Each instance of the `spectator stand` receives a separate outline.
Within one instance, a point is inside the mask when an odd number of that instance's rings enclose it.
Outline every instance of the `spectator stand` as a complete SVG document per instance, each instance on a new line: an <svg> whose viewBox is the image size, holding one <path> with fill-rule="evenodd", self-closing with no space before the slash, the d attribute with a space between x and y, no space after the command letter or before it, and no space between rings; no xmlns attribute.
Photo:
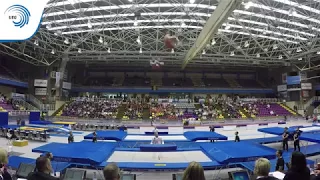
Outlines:
<svg viewBox="0 0 320 180"><path fill-rule="evenodd" d="M65 117L66 116L73 117L88 118L95 119L99 118L108 119L115 119L117 115L117 111L120 104L121 104L122 100L117 99L97 98L75 98L75 100L71 103L65 106L62 112L61 116Z"/></svg>

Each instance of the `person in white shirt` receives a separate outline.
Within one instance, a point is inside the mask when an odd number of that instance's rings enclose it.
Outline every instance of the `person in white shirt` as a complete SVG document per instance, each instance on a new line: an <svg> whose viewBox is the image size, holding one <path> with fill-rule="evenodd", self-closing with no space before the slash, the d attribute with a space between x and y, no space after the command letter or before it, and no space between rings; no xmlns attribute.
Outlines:
<svg viewBox="0 0 320 180"><path fill-rule="evenodd" d="M152 141L151 144L164 144L164 143L161 137L158 136L158 132L155 132L155 136Z"/></svg>
<svg viewBox="0 0 320 180"><path fill-rule="evenodd" d="M156 126L155 125L153 132L156 134L158 134L158 130Z"/></svg>
<svg viewBox="0 0 320 180"><path fill-rule="evenodd" d="M158 136L158 132L154 132L156 133L153 135L155 135L151 142L151 144L157 144L155 145L164 144L164 142L161 137ZM161 154L158 152L157 152L153 155L156 155L158 158L159 161L161 158Z"/></svg>

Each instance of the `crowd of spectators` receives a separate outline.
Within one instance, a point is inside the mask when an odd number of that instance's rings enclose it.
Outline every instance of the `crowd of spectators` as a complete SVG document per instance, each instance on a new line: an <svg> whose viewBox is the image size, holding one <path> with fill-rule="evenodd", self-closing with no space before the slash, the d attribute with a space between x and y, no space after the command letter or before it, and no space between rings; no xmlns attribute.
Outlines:
<svg viewBox="0 0 320 180"><path fill-rule="evenodd" d="M89 99L84 99L72 102L64 107L62 115L65 116L78 117L89 118L115 118L118 108L122 101L118 100L98 99L91 99L87 98Z"/></svg>
<svg viewBox="0 0 320 180"><path fill-rule="evenodd" d="M258 109L257 104L253 103L255 104L248 103L245 103L241 102L240 106L248 113L250 117L254 117L258 116L259 112L259 107Z"/></svg>
<svg viewBox="0 0 320 180"><path fill-rule="evenodd" d="M151 103L150 108L150 110L151 118L158 119L166 119L173 120L177 119L177 114L178 110L176 109L175 108L174 104L164 103L159 103L153 102L155 103Z"/></svg>
<svg viewBox="0 0 320 180"><path fill-rule="evenodd" d="M139 99L131 99L126 102L126 106L124 114L125 117L131 119L137 119L142 118L143 113L144 109L150 108L148 107L150 106L146 103L144 103Z"/></svg>
<svg viewBox="0 0 320 180"><path fill-rule="evenodd" d="M26 110L26 109L21 102L15 101L11 98L7 98L4 94L0 93L0 107L1 107L0 109L4 111L21 110Z"/></svg>

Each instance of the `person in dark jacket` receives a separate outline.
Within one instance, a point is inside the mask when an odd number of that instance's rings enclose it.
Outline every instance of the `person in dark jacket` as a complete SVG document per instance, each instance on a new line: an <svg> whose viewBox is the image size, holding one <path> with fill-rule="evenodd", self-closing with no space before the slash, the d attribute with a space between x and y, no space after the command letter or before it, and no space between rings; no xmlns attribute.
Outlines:
<svg viewBox="0 0 320 180"><path fill-rule="evenodd" d="M208 128L210 128L210 132L215 132L215 127L213 125ZM214 142L214 140L210 140L210 142Z"/></svg>
<svg viewBox="0 0 320 180"><path fill-rule="evenodd" d="M97 141L97 134L95 130L93 133L93 137L92 142L96 143Z"/></svg>
<svg viewBox="0 0 320 180"><path fill-rule="evenodd" d="M69 144L74 142L74 137L72 131L70 131L69 134L68 138L68 142Z"/></svg>
<svg viewBox="0 0 320 180"><path fill-rule="evenodd" d="M256 175L256 179L259 180L276 180L278 179L270 176L269 176L271 165L269 160L265 158L258 158L260 159L256 160L254 170L254 174Z"/></svg>
<svg viewBox="0 0 320 180"><path fill-rule="evenodd" d="M279 171L282 172L284 171L285 162L282 156L283 154L284 153L280 150L279 149L276 153L277 158L275 171Z"/></svg>
<svg viewBox="0 0 320 180"><path fill-rule="evenodd" d="M240 142L239 132L235 132L235 142Z"/></svg>
<svg viewBox="0 0 320 180"><path fill-rule="evenodd" d="M291 162L289 170L285 173L285 176L283 180L309 180L310 178L310 170L307 166L306 159L305 155L300 152L293 152L291 158Z"/></svg>
<svg viewBox="0 0 320 180"><path fill-rule="evenodd" d="M50 175L50 174L52 171L51 162L47 157L43 156L42 157L38 157L36 160L36 171L29 174L27 178L27 180L58 180L60 179Z"/></svg>

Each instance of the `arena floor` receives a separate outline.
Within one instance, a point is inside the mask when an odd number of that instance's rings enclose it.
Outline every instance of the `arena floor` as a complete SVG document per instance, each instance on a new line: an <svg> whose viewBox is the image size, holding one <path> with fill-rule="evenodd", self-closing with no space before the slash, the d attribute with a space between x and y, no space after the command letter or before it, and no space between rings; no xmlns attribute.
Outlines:
<svg viewBox="0 0 320 180"><path fill-rule="evenodd" d="M112 155L107 161L112 162L122 162L126 161L135 162L159 162L163 163L199 161L200 162L205 162L210 160L206 155L201 152L194 151L182 152L164 152L159 155L162 157L160 160L157 158L157 154L153 153L137 152L133 152L115 151ZM49 141L45 143L43 142L37 142L29 141L29 145L25 147L13 147L11 150L12 154L17 155L23 157L32 158L36 158L40 156L40 153L33 153L32 149L52 142L67 143L67 136L60 135L58 136L52 135ZM257 127L248 129L245 127L241 127L237 128L241 139L250 139L268 137L273 137L273 135L265 134L257 131L261 126ZM156 180L170 179L172 173L154 172L138 172L139 176L138 180L142 180L147 179L151 177ZM287 124L281 125L276 125L274 126L282 127L302 125L311 125L311 122L307 122L302 120L297 120L293 121L289 121ZM223 130L222 128L217 128L216 132L226 136L230 139L234 139L234 130L230 131ZM83 137L91 133L92 132L82 132L81 134L77 133L75 135L75 142L83 141ZM0 147L8 147L8 141L2 137L0 140ZM278 149L282 147L280 143L274 143L272 144L268 144L267 146ZM138 135L129 135L130 140L141 140L141 137ZM206 131L210 130L208 126L204 126L196 128L197 132L201 130ZM208 179L212 179L214 171L206 172ZM149 139L151 142L152 136L143 136L147 139L142 140L146 140ZM167 136L169 137L173 137L177 138L180 135ZM146 131L152 129L154 128L150 127L145 129ZM179 128L174 128L178 131L180 131ZM173 131L175 129L169 129L169 131ZM293 147L293 144L289 144L289 146ZM130 133L137 133L128 131ZM316 159L311 157L312 160Z"/></svg>

